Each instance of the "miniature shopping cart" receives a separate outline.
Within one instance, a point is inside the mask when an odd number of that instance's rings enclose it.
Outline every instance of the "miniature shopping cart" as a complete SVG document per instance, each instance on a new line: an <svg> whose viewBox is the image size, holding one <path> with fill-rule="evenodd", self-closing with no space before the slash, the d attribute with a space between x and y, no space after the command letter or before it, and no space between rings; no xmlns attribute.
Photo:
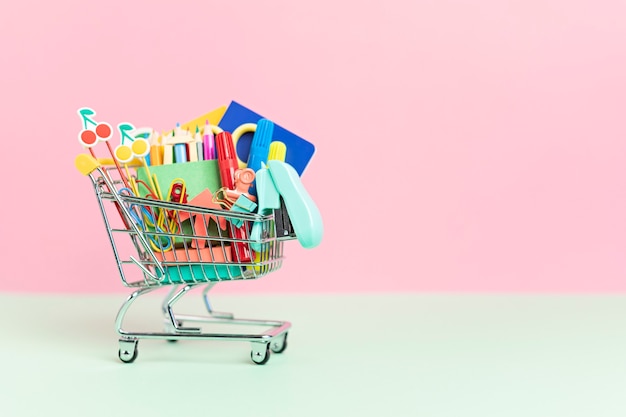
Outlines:
<svg viewBox="0 0 626 417"><path fill-rule="evenodd" d="M232 314L213 312L207 293L219 282L224 281L257 279L279 269L282 263L283 241L294 237L277 237L273 215L263 216L255 214L205 208L136 196L126 188L119 168L102 166L93 156L82 154L76 158L76 168L91 179L123 284L134 289L117 313L116 328L119 335L119 359L129 364L137 358L139 339L162 339L172 341L187 339L246 341L252 344L251 359L255 364L264 364L269 360L270 352L281 353L287 346L287 336L291 323L283 321L236 319ZM162 304L164 332L128 331L122 327L130 306L141 296L164 286L172 287ZM173 305L192 289L203 285L202 295L208 314L204 316L174 314ZM237 324L263 327L265 331L253 334L231 333L209 333L198 327L186 327L187 323L206 324ZM260 228L259 238L254 240L231 233L234 223L244 230Z"/></svg>

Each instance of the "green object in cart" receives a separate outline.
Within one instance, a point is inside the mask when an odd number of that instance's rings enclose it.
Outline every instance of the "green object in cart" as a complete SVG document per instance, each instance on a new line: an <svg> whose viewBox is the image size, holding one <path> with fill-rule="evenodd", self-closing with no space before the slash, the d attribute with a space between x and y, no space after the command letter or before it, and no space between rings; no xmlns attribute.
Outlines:
<svg viewBox="0 0 626 417"><path fill-rule="evenodd" d="M214 194L221 186L217 160L207 160L205 161L189 162L185 163L150 166L149 170L151 174L155 175L160 189L164 196L166 195L172 182L177 179L182 179L185 183L186 191L188 195L188 200L192 199L204 190L208 188ZM137 179L150 184L145 167L137 167Z"/></svg>
<svg viewBox="0 0 626 417"><path fill-rule="evenodd" d="M214 193L221 187L217 160L201 161L173 164L149 166L149 172L156 177L156 181L164 197L167 195L171 185L174 180L183 180L189 201L206 189ZM137 179L143 181L147 184L151 184L144 166L136 169ZM193 231L190 220L182 221L182 235L191 235ZM219 236L217 226L214 222L210 222L208 233L209 236ZM184 242L189 243L192 239L174 237L174 246L181 246Z"/></svg>

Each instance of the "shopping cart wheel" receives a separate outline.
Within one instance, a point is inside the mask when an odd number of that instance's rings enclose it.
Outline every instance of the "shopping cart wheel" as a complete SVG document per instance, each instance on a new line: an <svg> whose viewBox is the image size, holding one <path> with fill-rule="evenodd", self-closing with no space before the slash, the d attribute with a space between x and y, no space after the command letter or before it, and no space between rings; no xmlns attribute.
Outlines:
<svg viewBox="0 0 626 417"><path fill-rule="evenodd" d="M271 351L278 354L284 352L287 347L287 337L288 333L286 332L281 335L271 342Z"/></svg>
<svg viewBox="0 0 626 417"><path fill-rule="evenodd" d="M270 357L270 343L263 343L253 342L252 345L251 358L253 362L259 365L266 364Z"/></svg>
<svg viewBox="0 0 626 417"><path fill-rule="evenodd" d="M123 362L127 363L131 363L137 358L138 352L137 345L139 340L128 340L120 339L119 344L119 349L118 353L119 359Z"/></svg>

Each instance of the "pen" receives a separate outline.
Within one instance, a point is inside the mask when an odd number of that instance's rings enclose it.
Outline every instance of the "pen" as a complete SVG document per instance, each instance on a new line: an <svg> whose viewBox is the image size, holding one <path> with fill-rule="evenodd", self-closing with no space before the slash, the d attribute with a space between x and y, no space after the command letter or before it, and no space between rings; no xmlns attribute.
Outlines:
<svg viewBox="0 0 626 417"><path fill-rule="evenodd" d="M215 144L214 135L208 121L206 119L203 135L204 160L209 160L216 159L215 154Z"/></svg>
<svg viewBox="0 0 626 417"><path fill-rule="evenodd" d="M231 134L228 132L220 132L215 138L215 146L217 154L219 173L222 186L230 190L235 190L235 171L239 168L237 159ZM235 262L239 263L250 262L252 258L249 246L243 242L233 242L232 247L232 257ZM245 224L240 227L236 227L230 223L229 230L230 238L244 240L247 238L247 232Z"/></svg>

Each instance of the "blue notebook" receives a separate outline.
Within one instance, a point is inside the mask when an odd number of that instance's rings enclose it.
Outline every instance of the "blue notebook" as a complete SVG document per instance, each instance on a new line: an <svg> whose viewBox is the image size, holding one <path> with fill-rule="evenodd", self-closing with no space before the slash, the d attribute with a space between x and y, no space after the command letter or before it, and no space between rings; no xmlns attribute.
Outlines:
<svg viewBox="0 0 626 417"><path fill-rule="evenodd" d="M255 112L232 100L218 125L222 129L231 133L239 126L246 123L257 123L261 118L265 118L274 122L274 130L272 140L283 142L286 146L286 153L285 162L292 166L300 177L315 153L315 148L313 144L298 136L282 127L274 120L268 117L260 115ZM236 151L239 159L244 162L247 162L251 143L254 133L250 132L242 135L236 144Z"/></svg>

